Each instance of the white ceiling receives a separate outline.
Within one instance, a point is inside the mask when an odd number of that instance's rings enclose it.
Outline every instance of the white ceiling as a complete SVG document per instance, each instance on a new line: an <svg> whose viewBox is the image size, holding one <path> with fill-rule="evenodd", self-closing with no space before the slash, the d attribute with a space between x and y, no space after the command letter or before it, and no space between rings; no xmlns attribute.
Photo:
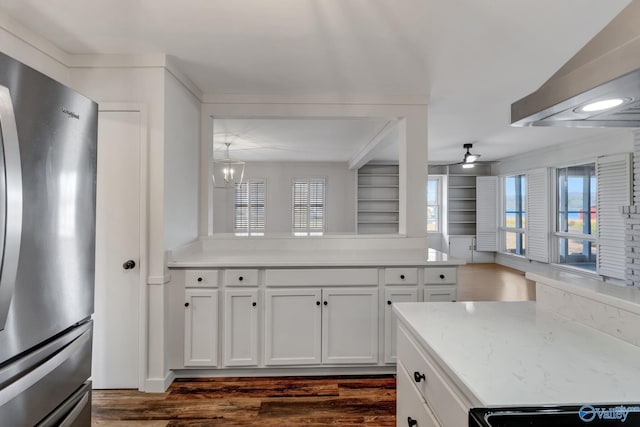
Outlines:
<svg viewBox="0 0 640 427"><path fill-rule="evenodd" d="M0 10L69 53L127 54L164 53L174 56L180 67L205 93L222 94L289 95L421 95L429 97L429 160L437 162L458 161L463 143L475 141L474 151L483 154L483 160L494 160L518 153L608 131L604 130L508 128L510 103L536 89L621 10L630 0L279 0L90 0L0 0Z"/></svg>

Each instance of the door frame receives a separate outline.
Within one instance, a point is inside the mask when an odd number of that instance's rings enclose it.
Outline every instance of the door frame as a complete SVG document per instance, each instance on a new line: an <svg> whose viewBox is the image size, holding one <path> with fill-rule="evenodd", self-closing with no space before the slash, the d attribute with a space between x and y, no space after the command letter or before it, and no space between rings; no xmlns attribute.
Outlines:
<svg viewBox="0 0 640 427"><path fill-rule="evenodd" d="M140 157L139 180L139 258L139 282L138 343L139 358L138 363L138 390L144 391L146 375L148 365L147 350L147 332L148 326L147 321L148 315L146 302L148 298L147 282L148 270L147 232L148 200L148 111L147 105L142 103L127 103L99 102L98 112L136 112L140 114L140 128L139 141Z"/></svg>

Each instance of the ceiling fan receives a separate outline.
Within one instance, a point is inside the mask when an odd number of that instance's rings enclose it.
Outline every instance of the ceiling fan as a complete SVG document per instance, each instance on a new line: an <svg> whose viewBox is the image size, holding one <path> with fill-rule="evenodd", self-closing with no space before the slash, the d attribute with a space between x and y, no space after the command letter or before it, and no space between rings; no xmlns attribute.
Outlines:
<svg viewBox="0 0 640 427"><path fill-rule="evenodd" d="M463 144L463 149L467 149L463 156L463 160L459 163L455 163L455 165L462 165L462 168L468 169L474 167L476 162L481 156L478 154L473 154L469 151L473 146L472 142Z"/></svg>

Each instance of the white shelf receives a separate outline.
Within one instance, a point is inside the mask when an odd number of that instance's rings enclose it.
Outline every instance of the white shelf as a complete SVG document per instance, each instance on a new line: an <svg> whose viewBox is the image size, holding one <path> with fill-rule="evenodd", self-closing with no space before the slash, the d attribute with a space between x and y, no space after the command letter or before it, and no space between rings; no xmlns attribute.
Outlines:
<svg viewBox="0 0 640 427"><path fill-rule="evenodd" d="M381 220L360 220L359 219L358 224L398 224L399 222L400 221Z"/></svg>
<svg viewBox="0 0 640 427"><path fill-rule="evenodd" d="M399 216L399 167L395 165L366 165L358 170L357 184L358 192L357 203L358 201L357 218L358 232L388 234L394 234L398 232Z"/></svg>

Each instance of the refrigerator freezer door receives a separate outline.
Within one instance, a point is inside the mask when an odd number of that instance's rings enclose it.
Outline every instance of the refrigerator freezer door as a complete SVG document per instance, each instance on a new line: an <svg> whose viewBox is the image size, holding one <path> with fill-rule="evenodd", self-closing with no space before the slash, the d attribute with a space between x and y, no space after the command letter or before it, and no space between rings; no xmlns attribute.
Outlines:
<svg viewBox="0 0 640 427"><path fill-rule="evenodd" d="M22 226L22 184L19 146L14 111L8 87L0 86L0 239L0 332L4 329L13 293L17 270Z"/></svg>
<svg viewBox="0 0 640 427"><path fill-rule="evenodd" d="M36 426L38 427L85 427L91 425L91 382L87 382L76 392L43 421Z"/></svg>
<svg viewBox="0 0 640 427"><path fill-rule="evenodd" d="M87 322L64 335L35 352L13 362L0 371L0 383L4 384L0 392L0 423L4 426L21 427L34 426L43 421L68 401L69 396L74 395L90 377L91 359L92 322Z"/></svg>

